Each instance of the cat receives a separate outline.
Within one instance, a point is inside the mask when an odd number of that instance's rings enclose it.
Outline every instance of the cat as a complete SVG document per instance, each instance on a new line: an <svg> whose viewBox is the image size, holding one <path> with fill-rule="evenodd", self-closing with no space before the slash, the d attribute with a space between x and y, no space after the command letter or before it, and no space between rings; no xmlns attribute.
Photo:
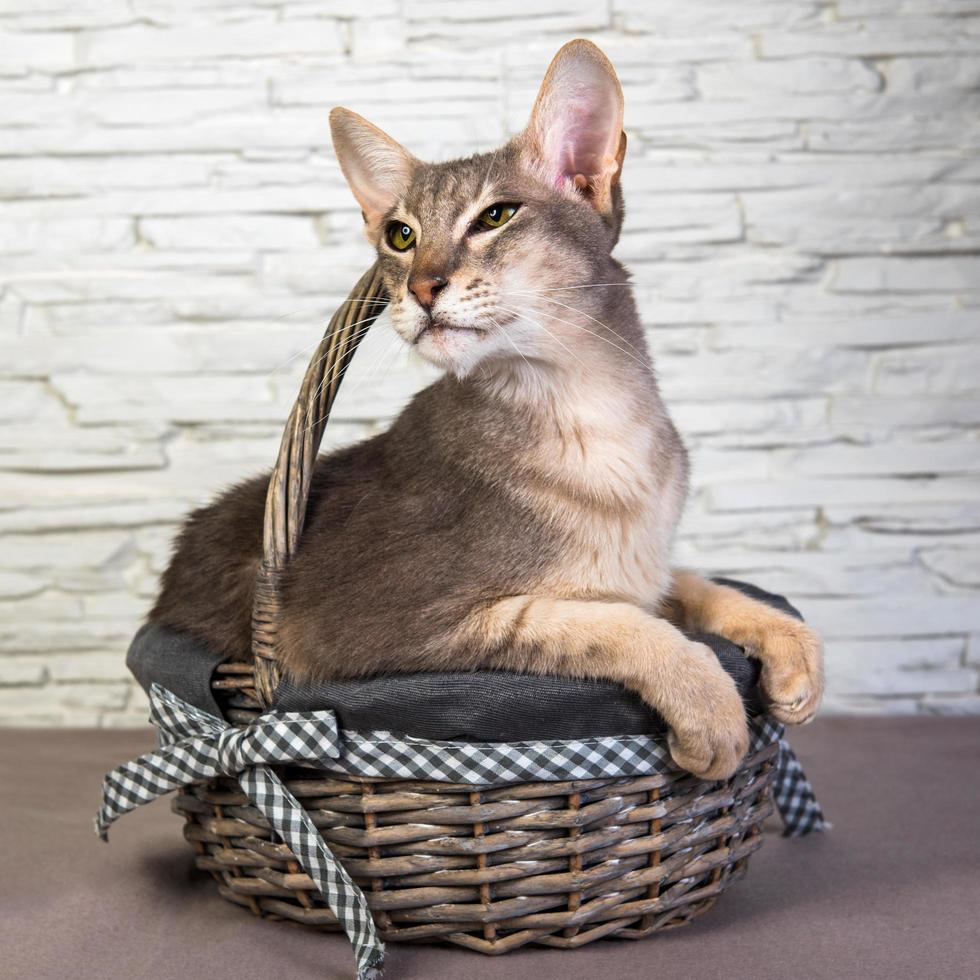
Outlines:
<svg viewBox="0 0 980 980"><path fill-rule="evenodd" d="M359 115L338 107L329 116L335 151L377 253L390 301L390 324L407 344L446 373L414 398L386 432L318 460L302 544L286 573L279 653L283 671L297 678L347 679L387 673L490 669L615 680L636 692L667 721L670 754L679 766L704 778L728 778L750 744L745 713L733 682L709 648L684 636L695 629L723 634L761 661L761 686L775 718L795 724L811 718L822 696L822 642L810 627L735 590L670 567L671 542L688 492L688 455L661 400L626 270L611 255L625 216L619 179L626 151L623 92L611 63L594 44L576 39L559 50L547 71L526 129L497 151L439 164L424 163ZM253 585L260 559L267 475L247 481L188 517L149 621L194 634L230 658L249 658Z"/></svg>

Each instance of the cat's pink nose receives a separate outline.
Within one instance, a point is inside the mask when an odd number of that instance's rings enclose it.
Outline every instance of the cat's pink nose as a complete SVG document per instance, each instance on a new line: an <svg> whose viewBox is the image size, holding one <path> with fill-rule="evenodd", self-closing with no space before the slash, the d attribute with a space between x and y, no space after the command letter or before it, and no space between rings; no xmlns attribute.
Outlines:
<svg viewBox="0 0 980 980"><path fill-rule="evenodd" d="M447 277L440 275L422 274L410 277L408 287L422 307L427 309L431 307L437 293L447 285Z"/></svg>

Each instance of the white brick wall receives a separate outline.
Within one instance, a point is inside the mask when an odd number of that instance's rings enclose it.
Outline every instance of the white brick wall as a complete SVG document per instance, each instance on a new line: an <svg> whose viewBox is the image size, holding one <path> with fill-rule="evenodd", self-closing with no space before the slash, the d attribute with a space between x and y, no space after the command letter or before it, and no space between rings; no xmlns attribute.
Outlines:
<svg viewBox="0 0 980 980"><path fill-rule="evenodd" d="M629 214L619 254L632 265L667 395L693 449L695 490L678 549L680 560L787 592L828 636L830 705L840 711L980 711L980 3L967 0L621 0L316 2L299 0L0 0L0 722L114 726L143 720L143 704L123 670L123 649L147 607L181 514L215 490L270 463L306 358L333 307L371 257L329 148L326 113L337 102L361 111L425 156L437 158L494 145L523 123L543 68L560 43L577 34L594 38L614 59L626 87L630 153L625 175ZM351 441L381 426L426 377L380 328L371 335L343 392L327 442Z"/></svg>

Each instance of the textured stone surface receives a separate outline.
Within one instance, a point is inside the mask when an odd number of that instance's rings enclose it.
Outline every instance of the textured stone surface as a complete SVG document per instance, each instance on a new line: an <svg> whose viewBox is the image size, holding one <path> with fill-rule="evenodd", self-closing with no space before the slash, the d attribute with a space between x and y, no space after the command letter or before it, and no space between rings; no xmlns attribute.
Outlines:
<svg viewBox="0 0 980 980"><path fill-rule="evenodd" d="M143 720L146 702L125 676L122 651L150 601L181 515L216 490L270 464L309 349L370 253L329 147L326 111L338 102L363 112L427 158L491 147L523 122L544 66L558 45L574 35L593 37L614 58L626 88L630 156L624 177L629 215L618 253L631 264L665 392L692 449L695 489L677 544L678 561L785 591L828 636L829 708L840 712L980 712L980 3L955 0L751 0L747 3L554 0L542 4L432 1L316 4L303 0L103 0L0 0L0 724L124 725ZM429 377L380 325L367 340L341 395L326 443L337 446L377 431Z"/></svg>

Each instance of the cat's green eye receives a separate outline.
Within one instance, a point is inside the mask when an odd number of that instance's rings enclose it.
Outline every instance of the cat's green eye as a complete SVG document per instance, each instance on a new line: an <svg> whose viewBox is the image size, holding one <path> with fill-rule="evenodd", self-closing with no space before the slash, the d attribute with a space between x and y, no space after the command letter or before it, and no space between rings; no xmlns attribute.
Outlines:
<svg viewBox="0 0 980 980"><path fill-rule="evenodd" d="M391 222L387 229L387 239L392 248L398 251L406 251L414 245L416 236L414 230L406 224L401 222Z"/></svg>
<svg viewBox="0 0 980 980"><path fill-rule="evenodd" d="M510 221L519 208L519 204L507 203L497 203L486 209L480 215L477 220L479 225L491 229L500 227Z"/></svg>

